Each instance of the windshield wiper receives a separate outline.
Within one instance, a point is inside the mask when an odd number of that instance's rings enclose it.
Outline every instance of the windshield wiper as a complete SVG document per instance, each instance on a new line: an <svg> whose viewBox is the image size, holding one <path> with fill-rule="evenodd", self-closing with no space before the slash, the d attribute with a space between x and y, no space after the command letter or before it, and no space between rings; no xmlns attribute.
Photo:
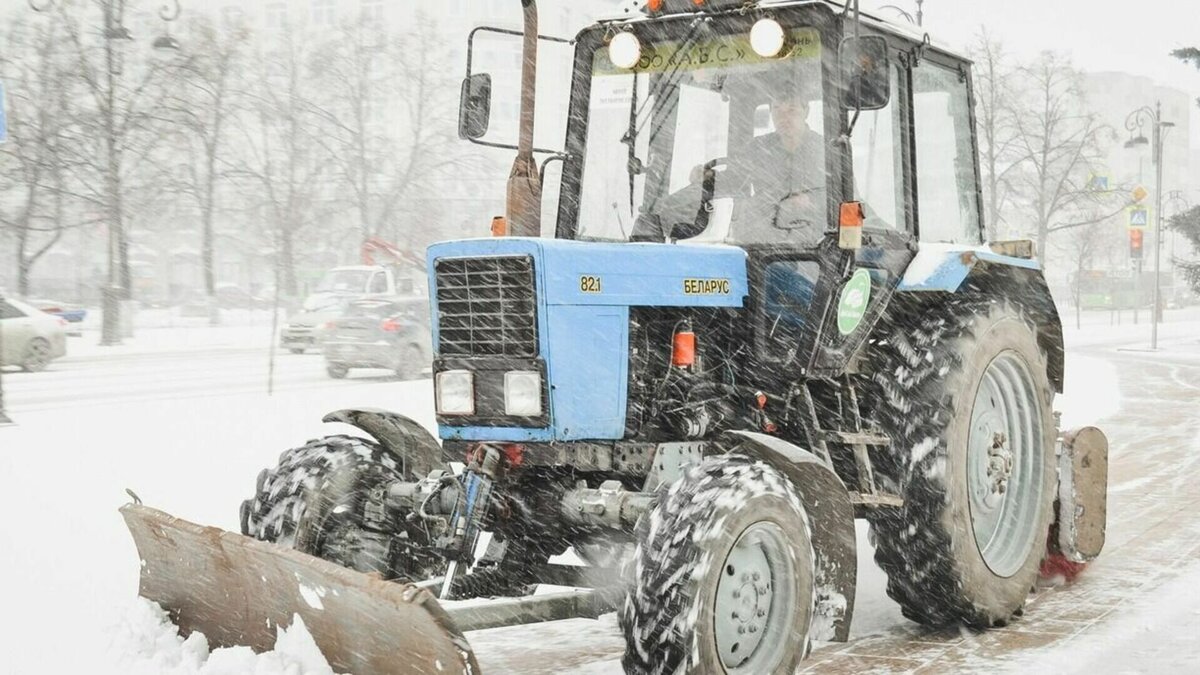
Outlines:
<svg viewBox="0 0 1200 675"><path fill-rule="evenodd" d="M654 101L678 81L678 76L682 71L682 61L676 59L683 51L691 46L697 36L702 20L700 16L692 21L684 38L666 61L673 66L658 83L656 87L647 93L646 100L639 104L637 73L633 76L629 123L627 131L620 142L627 145L628 149L627 171L629 183L629 204L631 217L634 213L635 189L635 177L645 172L644 164L636 155L636 140L644 125L653 115L648 115L640 124L638 120L644 111L645 106ZM657 128L650 138L651 145L657 133Z"/></svg>

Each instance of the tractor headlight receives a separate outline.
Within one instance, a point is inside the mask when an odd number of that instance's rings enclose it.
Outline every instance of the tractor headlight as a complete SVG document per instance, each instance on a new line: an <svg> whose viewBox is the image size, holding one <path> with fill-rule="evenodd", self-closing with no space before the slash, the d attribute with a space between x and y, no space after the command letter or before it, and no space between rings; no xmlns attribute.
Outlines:
<svg viewBox="0 0 1200 675"><path fill-rule="evenodd" d="M522 416L539 416L542 412L542 385L540 373L536 371L510 371L504 374L504 388L505 410L507 415Z"/></svg>
<svg viewBox="0 0 1200 675"><path fill-rule="evenodd" d="M774 19L768 17L758 20L753 26L750 33L750 40L753 50L760 56L767 58L778 56L785 46L786 38L785 33L781 25Z"/></svg>
<svg viewBox="0 0 1200 675"><path fill-rule="evenodd" d="M610 61L617 67L623 69L632 69L637 65L641 56L641 45L637 37L633 33L622 31L613 36L608 46L608 53Z"/></svg>
<svg viewBox="0 0 1200 675"><path fill-rule="evenodd" d="M472 371L460 370L451 370L437 373L435 381L437 413L443 415L471 415L475 413L474 377Z"/></svg>

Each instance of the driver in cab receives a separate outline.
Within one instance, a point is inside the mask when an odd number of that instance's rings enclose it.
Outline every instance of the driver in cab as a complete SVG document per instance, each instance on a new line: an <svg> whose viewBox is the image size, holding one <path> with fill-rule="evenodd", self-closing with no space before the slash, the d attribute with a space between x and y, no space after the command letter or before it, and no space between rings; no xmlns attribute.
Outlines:
<svg viewBox="0 0 1200 675"><path fill-rule="evenodd" d="M756 85L759 100L766 99L773 129L733 148L727 161L718 160L692 168L690 187L670 195L640 216L634 230L634 241L660 241L668 237L684 239L696 236L706 229L712 209L711 199L732 197L735 204L731 239L739 243L794 243L814 247L824 235L826 216L825 186L826 182L824 137L809 126L810 95L803 86L797 87L790 81L771 80ZM719 161L727 166L710 166Z"/></svg>
<svg viewBox="0 0 1200 675"><path fill-rule="evenodd" d="M738 239L747 242L787 241L815 245L824 234L826 217L825 188L826 183L824 138L808 125L810 102L806 95L789 87L769 94L770 116L774 129L753 139L731 157L730 169L733 193L751 196L746 206L737 217Z"/></svg>

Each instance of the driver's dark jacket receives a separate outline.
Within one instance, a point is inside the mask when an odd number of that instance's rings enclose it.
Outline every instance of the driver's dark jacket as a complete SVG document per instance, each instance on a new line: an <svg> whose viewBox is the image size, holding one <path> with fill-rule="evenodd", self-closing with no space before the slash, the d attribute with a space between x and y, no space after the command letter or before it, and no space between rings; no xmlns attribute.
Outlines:
<svg viewBox="0 0 1200 675"><path fill-rule="evenodd" d="M742 148L734 150L731 154L732 179L748 182L754 198L777 202L796 192L806 192L816 195L814 191L826 187L823 138L809 130L804 135L796 150L789 150L778 133L773 132L756 137Z"/></svg>
<svg viewBox="0 0 1200 675"><path fill-rule="evenodd" d="M789 151L777 133L764 134L731 151L727 169L716 173L713 197L734 197L736 205L735 239L742 242L791 242L813 244L823 234L825 214L825 171L823 137L808 130L795 151ZM633 236L635 240L663 240L677 223L702 223L698 211L702 206L700 185L694 184L645 207L635 224ZM810 207L802 209L780 208L785 199L794 192L807 195ZM812 227L777 226L780 216L790 222L797 219L810 222ZM695 236L699 231L691 231L681 236Z"/></svg>
<svg viewBox="0 0 1200 675"><path fill-rule="evenodd" d="M789 150L778 133L770 133L757 137L731 154L729 175L724 186L718 186L716 192L741 196L737 217L739 240L750 242L792 241L809 244L815 243L824 231L826 174L823 138L814 132L807 131L795 150ZM800 193L807 197L808 207L793 208L787 197ZM803 226L796 225L799 220L807 224Z"/></svg>

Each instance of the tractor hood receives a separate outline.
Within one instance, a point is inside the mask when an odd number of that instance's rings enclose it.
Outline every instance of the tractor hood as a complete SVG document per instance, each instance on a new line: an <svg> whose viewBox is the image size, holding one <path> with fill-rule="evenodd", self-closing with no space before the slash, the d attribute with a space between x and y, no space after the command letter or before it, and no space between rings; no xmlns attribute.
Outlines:
<svg viewBox="0 0 1200 675"><path fill-rule="evenodd" d="M427 260L431 284L436 282L435 263L437 259L524 255L534 258L539 295L545 305L741 307L748 290L745 251L737 247L718 244L711 245L648 243L608 243L532 238L482 238L437 243L428 248Z"/></svg>
<svg viewBox="0 0 1200 675"><path fill-rule="evenodd" d="M628 379L630 307L743 307L748 291L745 250L732 246L649 243L607 243L527 238L489 238L442 242L429 247L427 255L435 352L434 374L447 371L472 372L473 401L471 412L438 416L440 435L447 439L509 441L616 440L624 436ZM544 404L538 414L508 415L506 375L540 373Z"/></svg>

